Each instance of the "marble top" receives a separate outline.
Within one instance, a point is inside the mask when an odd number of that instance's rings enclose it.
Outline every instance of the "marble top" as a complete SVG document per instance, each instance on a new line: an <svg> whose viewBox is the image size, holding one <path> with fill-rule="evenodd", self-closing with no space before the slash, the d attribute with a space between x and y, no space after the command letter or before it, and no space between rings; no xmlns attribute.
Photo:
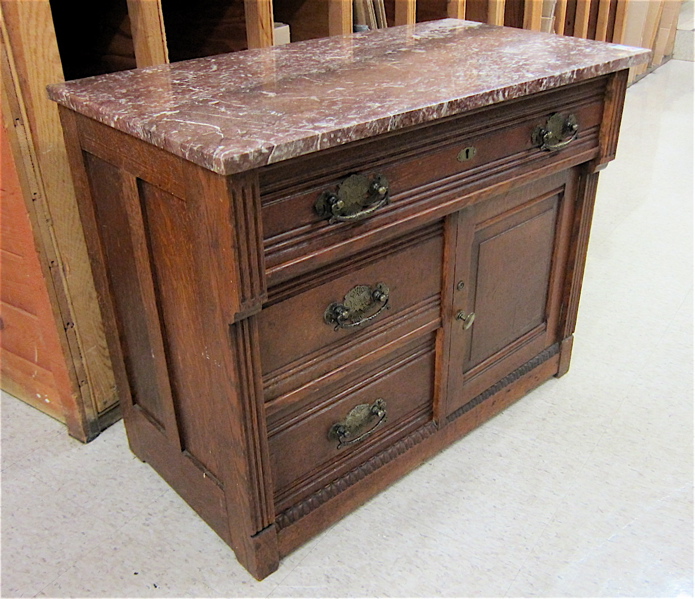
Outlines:
<svg viewBox="0 0 695 599"><path fill-rule="evenodd" d="M221 174L231 174L395 130L609 73L646 62L649 50L453 19L442 20L233 53L93 77L49 86L49 97L69 108Z"/></svg>

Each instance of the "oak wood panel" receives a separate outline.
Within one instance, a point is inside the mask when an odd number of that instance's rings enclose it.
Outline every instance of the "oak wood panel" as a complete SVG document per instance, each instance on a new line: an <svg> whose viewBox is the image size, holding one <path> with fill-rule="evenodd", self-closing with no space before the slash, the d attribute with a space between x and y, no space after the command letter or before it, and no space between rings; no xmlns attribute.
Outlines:
<svg viewBox="0 0 695 599"><path fill-rule="evenodd" d="M109 266L108 274L113 288L119 333L127 348L124 353L125 363L134 404L139 405L158 426L165 430L168 422L167 413L168 380L164 390L161 386L162 377L157 375L158 362L162 360L161 350L152 338L153 330L149 325L155 309L142 287L142 282L138 276L138 266L142 266L143 258L137 259L139 248L133 247L135 241L130 234L128 211L121 198L131 193L130 183L117 168L87 153L85 157L97 219L100 223L100 235Z"/></svg>
<svg viewBox="0 0 695 599"><path fill-rule="evenodd" d="M260 317L261 353L265 376L301 358L305 361L310 356L329 353L333 346L344 346L348 340L370 335L376 324L396 321L411 312L413 307L440 294L443 242L436 230L426 236L418 236L395 243L386 250L378 247L367 256L357 257L355 261L345 260L340 269L319 280L312 280L310 289L299 293L294 293L286 300L266 305ZM358 327L335 330L335 326L324 322L324 313L331 303L342 303L345 295L357 285L373 286L382 283L389 287L388 310L383 311L376 319ZM305 379L300 371L297 375L298 385Z"/></svg>
<svg viewBox="0 0 695 599"><path fill-rule="evenodd" d="M469 370L497 352L519 337L542 325L545 319L549 276L554 243L557 202L557 197L553 196L500 219L493 217L492 222L482 223L476 227L472 247L469 295L474 298L469 311L475 312L477 317L470 334L469 349L464 371ZM486 273L505 273L490 276Z"/></svg>
<svg viewBox="0 0 695 599"><path fill-rule="evenodd" d="M456 265L456 279L466 283L455 295L450 319L460 310L467 314L473 312L477 315L470 328L464 329L460 323L455 324L451 335L450 374L448 389L448 413L457 410L502 377L560 339L558 324L563 303L564 270L567 260L577 173L563 172L520 188L516 192L477 204L460 212Z"/></svg>
<svg viewBox="0 0 695 599"><path fill-rule="evenodd" d="M281 421L268 430L276 493L276 509L280 512L322 486L424 424L431 419L434 381L434 336L419 339L366 370L354 370L347 380L327 381L311 408L295 413L294 418ZM371 404L380 397L386 404L386 419L383 426L374 430L374 434L361 442L338 449L338 440L329 438L328 433L333 425L344 420L352 409L359 404Z"/></svg>
<svg viewBox="0 0 695 599"><path fill-rule="evenodd" d="M333 484L326 487L278 516L279 535L278 539L281 556L286 556L314 535L313 531L325 529L409 472L416 468L439 451L486 421L493 416L554 375L557 370L558 361L555 355L526 370L506 386L501 387L486 400L435 434L436 427L429 428L425 427L414 432L396 447L391 447L345 475Z"/></svg>
<svg viewBox="0 0 695 599"><path fill-rule="evenodd" d="M180 197L185 196L185 186L182 175L183 163L182 159L154 146L137 142L133 137L88 118L80 115L76 115L76 121L82 146L86 151L123 170L137 178L144 179L171 194ZM126 152L120 150L127 147Z"/></svg>

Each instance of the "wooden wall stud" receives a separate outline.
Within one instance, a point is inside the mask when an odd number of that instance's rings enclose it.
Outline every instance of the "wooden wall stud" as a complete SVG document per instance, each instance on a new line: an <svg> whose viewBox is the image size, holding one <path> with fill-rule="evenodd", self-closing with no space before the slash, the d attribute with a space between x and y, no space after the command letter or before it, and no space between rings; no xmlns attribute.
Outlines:
<svg viewBox="0 0 695 599"><path fill-rule="evenodd" d="M274 30L273 7L272 0L245 0L245 8L248 48L271 47L274 43Z"/></svg>
<svg viewBox="0 0 695 599"><path fill-rule="evenodd" d="M542 0L525 0L524 17L524 29L539 31L541 30L542 4L543 4Z"/></svg>
<svg viewBox="0 0 695 599"><path fill-rule="evenodd" d="M138 67L145 67L169 62L161 0L127 0L128 11L130 19L135 54Z"/></svg>

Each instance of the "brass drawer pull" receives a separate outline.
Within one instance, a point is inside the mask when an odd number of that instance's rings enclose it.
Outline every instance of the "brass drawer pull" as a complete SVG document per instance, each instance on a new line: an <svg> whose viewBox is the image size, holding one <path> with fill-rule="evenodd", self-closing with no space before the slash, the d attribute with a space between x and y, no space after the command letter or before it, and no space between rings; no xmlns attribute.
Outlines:
<svg viewBox="0 0 695 599"><path fill-rule="evenodd" d="M383 283L378 283L372 288L366 285L359 285L350 290L344 298L342 303L330 303L324 314L324 321L330 325L334 325L335 330L357 327L378 317L384 310L389 309L389 288ZM365 314L372 311L376 307L376 311L366 317Z"/></svg>
<svg viewBox="0 0 695 599"><path fill-rule="evenodd" d="M545 126L538 126L534 131L532 137L534 145L545 151L556 151L565 148L579 136L579 125L576 117L573 113L566 116L559 113L555 113L549 117Z"/></svg>
<svg viewBox="0 0 695 599"><path fill-rule="evenodd" d="M330 224L341 222L355 222L365 219L389 202L389 189L387 179L382 175L377 175L371 179L363 175L354 174L348 177L338 185L336 192L330 191L325 191L321 193L314 206L316 213L322 218L327 218Z"/></svg>
<svg viewBox="0 0 695 599"><path fill-rule="evenodd" d="M386 403L384 399L378 398L371 406L368 404L360 404L353 408L347 416L344 421L334 424L330 429L328 435L329 439L339 441L337 449L358 443L364 440L373 434L379 427L383 425L387 418ZM365 427L374 421L376 419L376 424L361 434Z"/></svg>

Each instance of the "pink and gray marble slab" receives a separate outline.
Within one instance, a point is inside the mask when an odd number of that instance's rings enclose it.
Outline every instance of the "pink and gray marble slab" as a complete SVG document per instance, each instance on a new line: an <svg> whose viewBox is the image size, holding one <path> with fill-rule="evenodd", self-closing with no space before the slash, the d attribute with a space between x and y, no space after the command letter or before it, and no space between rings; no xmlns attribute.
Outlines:
<svg viewBox="0 0 695 599"><path fill-rule="evenodd" d="M649 50L452 19L445 19L345 36L338 36L109 74L48 86L49 97L69 108L221 174L231 174L313 152L624 69L648 61Z"/></svg>

